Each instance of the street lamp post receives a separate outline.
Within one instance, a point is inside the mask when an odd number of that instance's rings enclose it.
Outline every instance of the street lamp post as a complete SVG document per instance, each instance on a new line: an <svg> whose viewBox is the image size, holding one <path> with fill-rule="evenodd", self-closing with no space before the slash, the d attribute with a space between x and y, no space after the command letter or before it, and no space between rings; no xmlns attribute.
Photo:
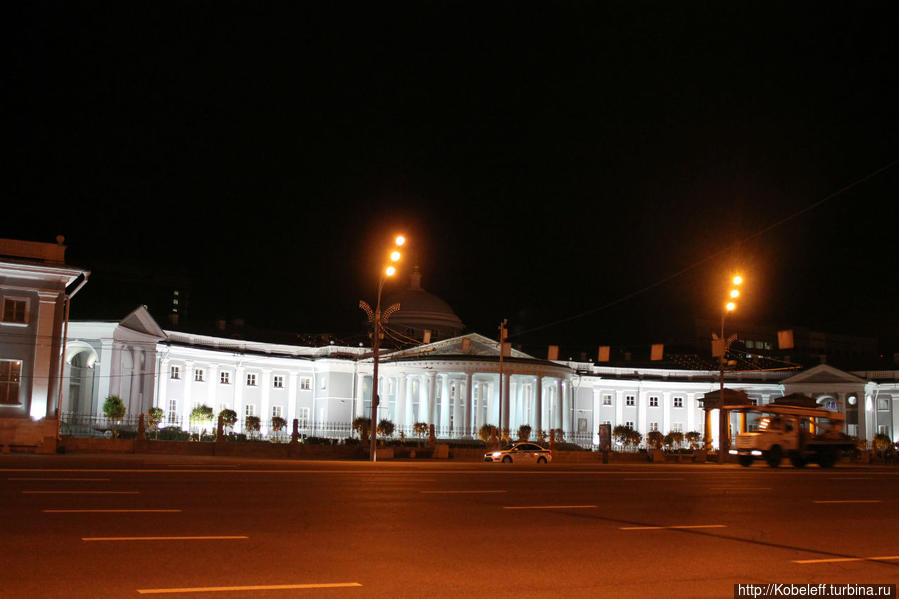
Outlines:
<svg viewBox="0 0 899 599"><path fill-rule="evenodd" d="M392 313L400 309L400 304L393 304L381 312L381 297L384 284L388 278L396 274L396 267L390 264L382 269L378 282L376 306L374 310L365 300L360 300L359 306L367 313L369 320L373 325L372 349L373 353L373 373L370 432L370 458L371 462L376 462L377 434L377 421L379 401L379 362L380 340L383 335L382 329ZM401 257L400 251L394 249L389 256L390 263L394 263L399 261ZM405 239L402 235L395 238L395 248L404 245Z"/></svg>
<svg viewBox="0 0 899 599"><path fill-rule="evenodd" d="M729 450L729 422L728 413L725 409L724 392L724 372L726 361L726 355L730 344L737 338L734 334L729 340L724 337L724 327L726 314L736 309L736 299L741 295L737 287L744 281L741 275L735 275L732 280L734 286L729 293L729 297L722 311L721 324L721 335L720 340L721 346L719 388L719 464L725 463Z"/></svg>

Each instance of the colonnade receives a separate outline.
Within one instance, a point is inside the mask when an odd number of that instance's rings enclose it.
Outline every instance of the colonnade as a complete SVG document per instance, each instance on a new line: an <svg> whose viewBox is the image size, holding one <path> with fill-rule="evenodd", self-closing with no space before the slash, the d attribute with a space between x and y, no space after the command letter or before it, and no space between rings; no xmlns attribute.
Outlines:
<svg viewBox="0 0 899 599"><path fill-rule="evenodd" d="M572 386L570 379L527 374L502 374L502 405L500 405L500 375L496 373L471 372L408 372L384 373L379 379L380 402L378 420L387 419L400 428L409 427L418 422L433 424L438 436L465 437L476 435L481 426L488 424L507 429L514 435L520 425L529 425L534 433L538 430L560 429L567 433L571 431ZM371 374L360 374L357 388L356 417L369 416L371 408Z"/></svg>

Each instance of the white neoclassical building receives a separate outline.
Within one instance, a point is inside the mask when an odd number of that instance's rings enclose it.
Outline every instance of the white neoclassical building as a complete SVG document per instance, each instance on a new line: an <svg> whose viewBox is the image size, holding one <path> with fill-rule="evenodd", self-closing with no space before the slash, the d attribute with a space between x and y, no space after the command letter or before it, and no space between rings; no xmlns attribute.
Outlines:
<svg viewBox="0 0 899 599"><path fill-rule="evenodd" d="M72 424L102 415L102 404L107 394L121 395L132 417L154 406L163 409L166 425L188 428L190 411L200 405L237 411L239 431L249 416L258 416L265 435L275 415L297 424L301 435L340 438L349 436L354 418L370 417L373 362L370 348L329 345L320 347L274 344L162 330L144 308L139 308L119 322L71 322L66 353L64 414ZM597 444L600 424L629 426L644 434L653 430L705 433L705 414L700 404L705 394L719 389L719 371L605 366L591 363L542 359L514 350L500 362L497 342L472 332L380 355L379 419L389 419L409 437L416 422L434 425L438 438L471 438L484 423L515 432L523 424L542 431L560 430L566 439L585 445ZM726 373L726 387L743 391L760 406L788 394L801 393L846 415L846 433L869 440L879 432L899 441L899 371L845 372L823 364L804 371ZM713 443L717 445L719 419L714 414L710 421ZM732 415L731 428L738 431L738 415Z"/></svg>

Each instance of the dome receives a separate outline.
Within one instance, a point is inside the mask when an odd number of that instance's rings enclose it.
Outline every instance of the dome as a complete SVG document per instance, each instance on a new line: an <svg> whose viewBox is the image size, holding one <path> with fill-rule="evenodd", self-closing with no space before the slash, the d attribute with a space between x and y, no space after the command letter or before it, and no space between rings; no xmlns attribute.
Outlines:
<svg viewBox="0 0 899 599"><path fill-rule="evenodd" d="M387 324L388 328L405 336L421 341L425 340L425 331L430 331L430 342L460 335L464 328L464 324L445 301L435 295L428 292L421 287L421 274L417 266L410 276L410 283L407 289L392 295L382 302L382 308L398 302L401 306L399 310L391 315Z"/></svg>

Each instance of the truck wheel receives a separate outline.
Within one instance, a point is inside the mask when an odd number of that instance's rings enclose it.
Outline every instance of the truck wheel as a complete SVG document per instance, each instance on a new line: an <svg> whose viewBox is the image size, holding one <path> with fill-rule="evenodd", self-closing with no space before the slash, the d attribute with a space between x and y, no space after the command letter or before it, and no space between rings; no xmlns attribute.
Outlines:
<svg viewBox="0 0 899 599"><path fill-rule="evenodd" d="M748 467L752 465L753 461L753 457L750 455L739 455L738 460L740 465L744 467Z"/></svg>
<svg viewBox="0 0 899 599"><path fill-rule="evenodd" d="M821 450L818 454L818 463L820 467L825 468L830 468L834 466L837 460L837 455L835 451L831 450Z"/></svg>
<svg viewBox="0 0 899 599"><path fill-rule="evenodd" d="M778 445L773 445L765 454L765 459L768 465L773 468L777 468L780 464L782 459L782 448Z"/></svg>
<svg viewBox="0 0 899 599"><path fill-rule="evenodd" d="M801 468L805 467L807 462L803 456L795 454L790 456L790 461L792 465L796 468Z"/></svg>

